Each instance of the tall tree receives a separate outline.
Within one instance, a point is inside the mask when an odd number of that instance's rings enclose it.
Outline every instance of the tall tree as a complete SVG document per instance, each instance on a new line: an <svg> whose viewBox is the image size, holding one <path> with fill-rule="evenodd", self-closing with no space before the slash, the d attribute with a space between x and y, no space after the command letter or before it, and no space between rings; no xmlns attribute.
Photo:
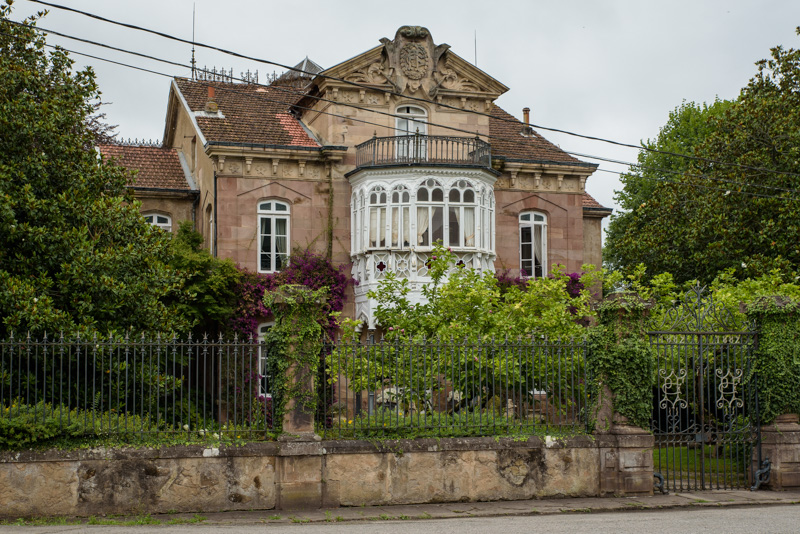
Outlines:
<svg viewBox="0 0 800 534"><path fill-rule="evenodd" d="M34 27L41 13L20 25L10 22L11 2L0 5L0 188L0 332L79 332L166 331L186 330L188 326L180 314L172 313L166 302L181 290L182 278L168 266L170 235L144 222L126 186L129 177L125 169L103 162L92 148L97 130L90 122L100 95L92 69L73 72L73 63L63 50L48 51L43 35Z"/></svg>
<svg viewBox="0 0 800 534"><path fill-rule="evenodd" d="M644 149L638 154L638 163L622 176L623 190L617 191L615 199L622 210L612 216L607 232L603 259L609 267L627 270L641 263L659 271L667 270L674 273L682 269L681 250L688 245L683 234L693 215L685 205L682 209L661 212L652 209L652 202L656 202L669 184L680 183L684 174L698 172L693 159L678 156L682 154L693 156L700 145L714 133L716 122L733 103L726 101L718 100L710 105L684 102L669 113L668 121L660 130L656 138L643 143ZM657 229L658 220L670 222L671 234L648 235L648 228Z"/></svg>
<svg viewBox="0 0 800 534"><path fill-rule="evenodd" d="M741 277L761 274L775 268L792 277L800 266L800 50L774 47L770 58L757 63L758 71L733 103L718 103L698 110L705 116L692 153L697 159L684 161L685 168L670 181L644 172L636 178L654 179L650 190L636 189L637 180L620 195L630 211L618 218L609 237L609 255L614 267L629 269L642 262L651 274L666 271L673 273L677 281L696 279L708 282L724 269L733 269ZM678 108L676 117L683 117L686 106Z"/></svg>

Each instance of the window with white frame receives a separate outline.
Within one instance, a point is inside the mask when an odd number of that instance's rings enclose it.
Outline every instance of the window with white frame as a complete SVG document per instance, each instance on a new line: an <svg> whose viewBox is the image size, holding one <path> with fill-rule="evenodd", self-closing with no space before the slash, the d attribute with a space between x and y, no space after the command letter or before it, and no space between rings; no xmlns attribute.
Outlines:
<svg viewBox="0 0 800 534"><path fill-rule="evenodd" d="M396 135L401 138L397 140L397 156L410 158L423 159L426 157L426 138L424 137L427 133L427 114L424 109L416 106L405 105L396 109Z"/></svg>
<svg viewBox="0 0 800 534"><path fill-rule="evenodd" d="M268 332L274 325L274 321L260 324L258 328L258 341L259 345L258 354L259 396L263 396L266 398L272 398L271 391L271 372L268 359L269 351L265 343Z"/></svg>
<svg viewBox="0 0 800 534"><path fill-rule="evenodd" d="M528 277L539 278L546 276L547 272L547 219L545 214L539 212L531 211L521 213L519 217L520 239L520 268Z"/></svg>
<svg viewBox="0 0 800 534"><path fill-rule="evenodd" d="M490 187L480 184L476 185L467 179L444 180L430 177L421 180L406 180L400 183L378 183L359 188L351 197L352 247L354 255L371 251L408 250L423 250L433 246L438 240L446 247L468 251L494 251L494 198Z"/></svg>
<svg viewBox="0 0 800 534"><path fill-rule="evenodd" d="M170 216L156 213L149 213L143 215L145 222L153 225L163 229L167 231L171 231L172 225Z"/></svg>
<svg viewBox="0 0 800 534"><path fill-rule="evenodd" d="M289 253L289 229L290 209L287 203L274 200L269 200L258 203L259 245L258 270L266 273L279 271L285 267L288 261Z"/></svg>

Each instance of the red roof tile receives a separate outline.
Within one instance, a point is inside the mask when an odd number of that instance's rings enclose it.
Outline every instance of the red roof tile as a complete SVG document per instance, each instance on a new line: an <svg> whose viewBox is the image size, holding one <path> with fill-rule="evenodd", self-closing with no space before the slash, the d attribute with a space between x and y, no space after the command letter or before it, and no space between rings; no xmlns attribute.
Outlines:
<svg viewBox="0 0 800 534"><path fill-rule="evenodd" d="M587 193L583 193L582 204L583 208L602 209L611 211L611 209L603 206L595 199Z"/></svg>
<svg viewBox="0 0 800 534"><path fill-rule="evenodd" d="M590 165L568 154L547 140L529 127L524 136L525 124L494 104L489 122L490 128L490 141L492 148L492 156L524 161L564 163Z"/></svg>
<svg viewBox="0 0 800 534"><path fill-rule="evenodd" d="M180 78L175 78L176 84L192 112L204 112L208 98L208 87L215 87L215 98L221 117L196 116L196 120L206 140L213 143L228 144L247 144L318 148L321 145L312 139L296 118L288 114L289 107L305 95L304 91L285 86L267 86L218 82L197 81Z"/></svg>
<svg viewBox="0 0 800 534"><path fill-rule="evenodd" d="M138 187L183 190L190 190L189 186L179 159L176 149L151 146L109 144L99 146L99 150L105 158L113 159L115 163L128 169L138 171L131 186Z"/></svg>

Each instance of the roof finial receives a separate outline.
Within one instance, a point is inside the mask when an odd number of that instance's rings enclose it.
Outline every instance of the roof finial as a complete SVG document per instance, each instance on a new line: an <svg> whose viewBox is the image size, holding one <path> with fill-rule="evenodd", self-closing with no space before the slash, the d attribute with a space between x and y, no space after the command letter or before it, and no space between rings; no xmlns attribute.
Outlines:
<svg viewBox="0 0 800 534"><path fill-rule="evenodd" d="M191 64L191 76L194 81L196 78L196 71L195 48L195 10L197 4L193 3L193 13L192 36L192 41Z"/></svg>

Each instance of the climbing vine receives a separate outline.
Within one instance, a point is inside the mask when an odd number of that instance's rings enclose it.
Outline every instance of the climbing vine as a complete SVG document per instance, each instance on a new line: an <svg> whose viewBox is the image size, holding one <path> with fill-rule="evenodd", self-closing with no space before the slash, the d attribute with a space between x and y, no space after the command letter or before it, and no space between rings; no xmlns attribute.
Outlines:
<svg viewBox="0 0 800 534"><path fill-rule="evenodd" d="M271 351L271 359L274 396L277 400L276 407L276 423L280 424L288 402L293 399L303 413L313 414L316 408L316 397L313 390L313 379L317 376L323 342L322 337L322 325L329 312L328 306L324 305L328 296L328 288L324 287L313 290L301 285L287 284L264 294L263 301L266 308L271 310L275 318L275 324L267 333L266 341Z"/></svg>
<svg viewBox="0 0 800 534"><path fill-rule="evenodd" d="M598 306L598 316L600 324L589 331L587 362L595 378L595 399L603 390L603 385L607 387L613 395L613 411L627 418L629 422L642 428L649 428L652 408L652 379L654 355L645 331L645 320L652 304L633 293L619 293L607 299Z"/></svg>
<svg viewBox="0 0 800 534"><path fill-rule="evenodd" d="M800 301L782 297L762 297L751 302L746 308L748 317L757 321L759 329L759 339L756 354L755 368L758 379L759 411L762 424L769 424L778 416L785 413L800 413Z"/></svg>

